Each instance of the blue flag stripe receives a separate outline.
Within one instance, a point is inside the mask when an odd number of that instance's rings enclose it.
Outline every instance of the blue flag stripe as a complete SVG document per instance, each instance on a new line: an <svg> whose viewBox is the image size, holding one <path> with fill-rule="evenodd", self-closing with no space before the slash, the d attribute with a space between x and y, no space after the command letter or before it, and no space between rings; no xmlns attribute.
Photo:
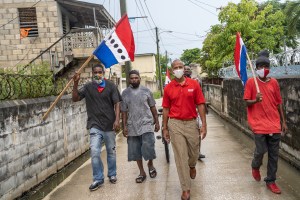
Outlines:
<svg viewBox="0 0 300 200"><path fill-rule="evenodd" d="M245 86L246 83L248 78L247 75L247 51L245 45L242 45L241 55L239 56L241 56L240 59L240 77L242 81L244 86Z"/></svg>
<svg viewBox="0 0 300 200"><path fill-rule="evenodd" d="M111 51L107 46L105 43L105 41L102 41L102 42L94 52L93 54L104 64L105 68L109 68L113 65L118 63L114 55Z"/></svg>

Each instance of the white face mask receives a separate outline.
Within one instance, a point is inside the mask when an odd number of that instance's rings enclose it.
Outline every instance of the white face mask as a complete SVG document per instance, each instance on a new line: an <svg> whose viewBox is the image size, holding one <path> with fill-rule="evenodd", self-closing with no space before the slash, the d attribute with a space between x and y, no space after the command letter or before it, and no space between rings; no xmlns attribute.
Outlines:
<svg viewBox="0 0 300 200"><path fill-rule="evenodd" d="M257 75L261 78L263 78L267 77L269 73L269 69L261 68L263 69L256 70Z"/></svg>
<svg viewBox="0 0 300 200"><path fill-rule="evenodd" d="M175 77L179 79L183 76L184 72L184 70L182 69L177 69L179 70L174 70L173 73Z"/></svg>

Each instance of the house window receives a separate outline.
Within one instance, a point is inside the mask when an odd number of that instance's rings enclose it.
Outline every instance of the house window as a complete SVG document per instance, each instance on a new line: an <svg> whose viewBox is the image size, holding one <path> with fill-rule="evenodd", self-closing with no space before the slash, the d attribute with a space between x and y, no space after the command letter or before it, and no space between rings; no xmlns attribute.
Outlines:
<svg viewBox="0 0 300 200"><path fill-rule="evenodd" d="M18 8L19 17L20 27L21 38L28 37L38 37L38 27L37 23L36 8L34 7L30 7L32 8Z"/></svg>

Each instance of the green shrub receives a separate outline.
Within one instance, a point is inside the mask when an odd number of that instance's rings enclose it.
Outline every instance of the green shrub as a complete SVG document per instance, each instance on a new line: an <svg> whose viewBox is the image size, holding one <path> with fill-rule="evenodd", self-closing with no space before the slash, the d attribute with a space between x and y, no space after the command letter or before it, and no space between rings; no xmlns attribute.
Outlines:
<svg viewBox="0 0 300 200"><path fill-rule="evenodd" d="M51 72L49 63L45 62L43 63L30 65L26 69L22 66L17 67L17 72L11 69L1 69L0 74L0 100L15 99L35 98L48 96L55 95L59 94L65 85L66 81L65 79L61 78L54 80L52 70Z"/></svg>
<svg viewBox="0 0 300 200"><path fill-rule="evenodd" d="M158 99L161 98L161 94L160 91L157 91L153 92L153 95L154 99Z"/></svg>

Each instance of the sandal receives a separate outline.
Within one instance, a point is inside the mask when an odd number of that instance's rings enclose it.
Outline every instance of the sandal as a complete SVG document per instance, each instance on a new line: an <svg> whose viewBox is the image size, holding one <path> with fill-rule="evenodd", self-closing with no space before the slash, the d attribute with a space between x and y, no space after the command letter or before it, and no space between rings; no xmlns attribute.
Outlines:
<svg viewBox="0 0 300 200"><path fill-rule="evenodd" d="M149 167L149 175L151 178L155 178L157 176L157 172L155 168L153 167L150 169Z"/></svg>
<svg viewBox="0 0 300 200"><path fill-rule="evenodd" d="M144 177L143 175L139 175L136 179L136 183L140 183L144 182L145 178L146 180L146 174Z"/></svg>

